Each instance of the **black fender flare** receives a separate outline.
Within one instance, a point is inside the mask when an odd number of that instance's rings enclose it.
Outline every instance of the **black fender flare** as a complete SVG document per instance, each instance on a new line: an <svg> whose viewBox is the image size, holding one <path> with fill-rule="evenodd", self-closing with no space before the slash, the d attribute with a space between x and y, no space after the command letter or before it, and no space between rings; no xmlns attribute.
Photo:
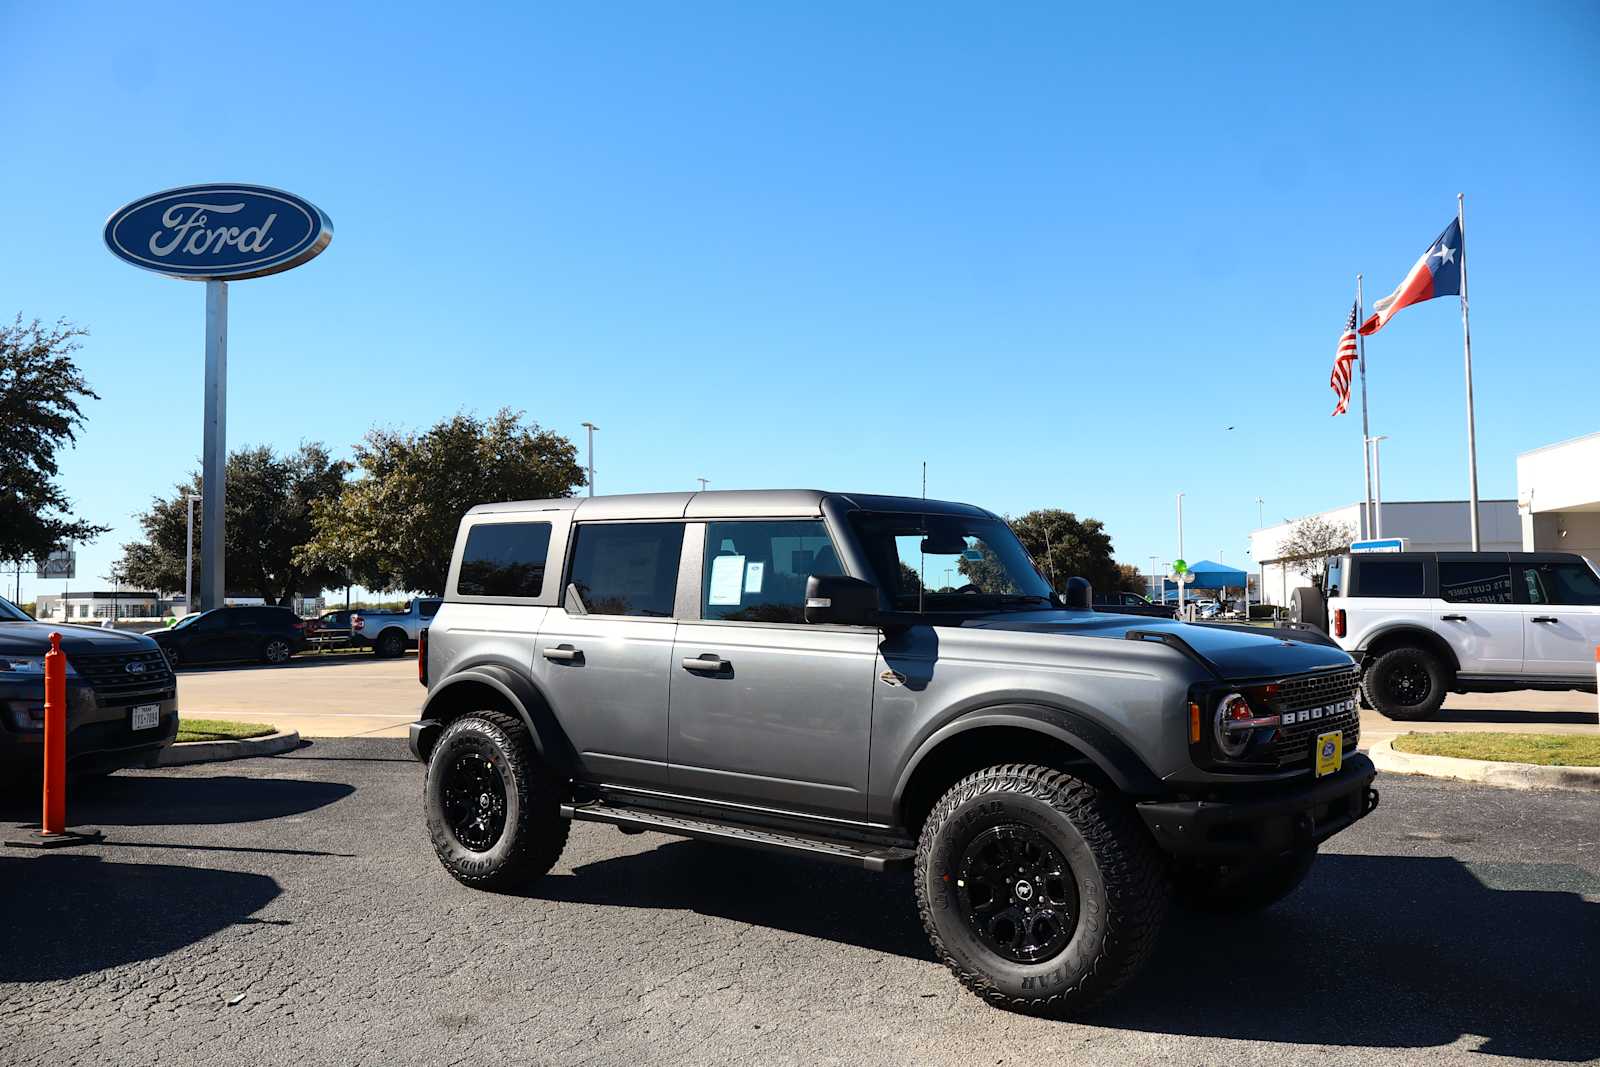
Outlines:
<svg viewBox="0 0 1600 1067"><path fill-rule="evenodd" d="M536 684L520 671L499 663L488 662L470 666L452 673L429 691L421 713L421 719L443 722L439 710L454 701L464 686L479 685L493 690L525 724L537 753L546 764L570 774L577 766L576 754L556 719L545 696Z"/></svg>
<svg viewBox="0 0 1600 1067"><path fill-rule="evenodd" d="M1358 649L1362 654L1363 669L1372 657L1370 651L1373 646L1395 637L1410 639L1416 644L1444 657L1446 666L1454 673L1460 672L1459 658L1448 640L1434 630L1411 623L1394 623L1381 627L1365 637Z"/></svg>
<svg viewBox="0 0 1600 1067"><path fill-rule="evenodd" d="M925 737L898 772L891 798L892 810L898 812L905 800L907 788L926 757L959 735L987 727L1002 726L1031 730L1051 738L1085 757L1123 793L1132 796L1155 796L1163 793L1161 782L1136 753L1106 728L1083 715L1053 706L1029 703L1010 703L977 708L954 717Z"/></svg>

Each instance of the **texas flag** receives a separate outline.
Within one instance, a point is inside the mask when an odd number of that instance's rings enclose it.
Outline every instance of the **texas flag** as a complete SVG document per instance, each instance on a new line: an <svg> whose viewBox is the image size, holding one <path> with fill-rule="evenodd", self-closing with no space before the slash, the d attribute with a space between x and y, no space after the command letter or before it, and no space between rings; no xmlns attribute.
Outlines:
<svg viewBox="0 0 1600 1067"><path fill-rule="evenodd" d="M1374 303L1375 313L1362 324L1359 331L1363 335L1371 335L1381 329L1399 309L1437 297L1460 294L1462 261L1464 254L1459 218L1451 221L1445 230L1411 269L1400 285L1390 294Z"/></svg>

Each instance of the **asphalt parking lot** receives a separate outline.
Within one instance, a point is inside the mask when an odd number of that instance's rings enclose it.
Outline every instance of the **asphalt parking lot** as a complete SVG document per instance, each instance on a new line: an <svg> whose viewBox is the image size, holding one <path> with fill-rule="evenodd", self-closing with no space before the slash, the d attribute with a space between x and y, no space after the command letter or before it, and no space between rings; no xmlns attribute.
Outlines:
<svg viewBox="0 0 1600 1067"><path fill-rule="evenodd" d="M1383 807L1332 844L1299 894L1250 920L1176 915L1146 976L1117 1004L1091 1019L1067 1023L1019 1017L981 1005L933 961L912 907L909 879L580 823L557 870L519 895L495 896L458 887L438 866L420 829L420 769L393 739L316 742L286 756L119 775L73 794L72 821L102 826L106 844L43 855L0 849L0 1058L9 1063L358 1064L542 1063L787 1064L1474 1063L1493 1056L1573 1064L1600 1057L1600 821L1592 794L1504 791L1431 780L1381 780ZM35 818L35 798L0 798L0 826Z"/></svg>

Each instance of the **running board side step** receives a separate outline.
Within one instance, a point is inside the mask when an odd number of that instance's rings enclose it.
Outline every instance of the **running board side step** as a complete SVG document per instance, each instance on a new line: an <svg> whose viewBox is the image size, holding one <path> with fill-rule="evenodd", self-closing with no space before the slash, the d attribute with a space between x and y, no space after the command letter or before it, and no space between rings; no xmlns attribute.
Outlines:
<svg viewBox="0 0 1600 1067"><path fill-rule="evenodd" d="M632 832L652 831L681 837L725 843L840 862L878 872L909 867L915 856L913 849L859 842L844 841L764 829L750 826L717 822L651 810L592 802L579 805L561 804L561 816L576 820L611 824Z"/></svg>

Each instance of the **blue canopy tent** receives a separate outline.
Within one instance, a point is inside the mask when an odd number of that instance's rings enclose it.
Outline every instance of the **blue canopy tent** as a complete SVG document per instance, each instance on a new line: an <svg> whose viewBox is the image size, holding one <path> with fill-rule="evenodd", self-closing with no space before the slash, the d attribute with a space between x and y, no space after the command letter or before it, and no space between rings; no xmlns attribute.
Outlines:
<svg viewBox="0 0 1600 1067"><path fill-rule="evenodd" d="M1245 589L1248 577L1245 571L1212 561L1199 561L1188 567L1193 579L1187 583L1188 595L1198 590L1217 591L1228 589ZM1177 597L1177 583L1164 579L1163 590L1168 601L1175 601Z"/></svg>

